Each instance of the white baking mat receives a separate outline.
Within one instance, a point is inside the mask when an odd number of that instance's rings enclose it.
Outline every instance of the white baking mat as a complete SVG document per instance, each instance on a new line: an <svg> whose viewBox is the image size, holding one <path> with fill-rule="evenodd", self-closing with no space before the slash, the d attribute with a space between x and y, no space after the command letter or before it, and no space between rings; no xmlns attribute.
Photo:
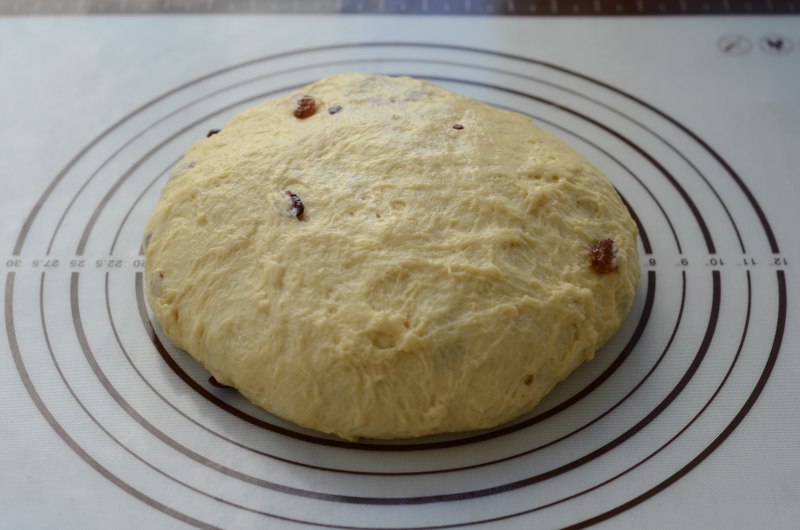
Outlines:
<svg viewBox="0 0 800 530"><path fill-rule="evenodd" d="M800 25L797 18L556 18L126 16L120 17L0 18L0 180L6 338L0 342L0 472L0 528L299 528L310 525L344 528L478 527L483 528L551 528L592 525L631 528L795 528L800 517L800 427L797 307L798 143L800 136ZM153 330L141 294L141 230L170 168L192 142L251 104L331 73L354 70L428 77L451 89L530 114L586 154L609 175L640 221L643 277L634 310L620 333L587 365L564 382L531 415L492 431L387 444L350 444L295 427L252 407L231 390L213 388L200 368Z"/></svg>

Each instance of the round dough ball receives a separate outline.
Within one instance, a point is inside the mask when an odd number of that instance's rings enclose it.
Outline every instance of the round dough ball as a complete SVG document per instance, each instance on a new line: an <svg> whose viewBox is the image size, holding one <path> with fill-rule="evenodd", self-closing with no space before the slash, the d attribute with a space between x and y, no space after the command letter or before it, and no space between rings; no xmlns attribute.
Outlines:
<svg viewBox="0 0 800 530"><path fill-rule="evenodd" d="M554 385L585 361L618 329L630 308L638 280L637 227L609 181L584 158L523 115L496 109L421 80L345 73L321 80L290 96L266 101L236 117L218 133L195 142L173 174L145 231L147 299L168 338L203 364L219 382L235 387L256 405L299 425L347 438L398 438L493 427L530 411Z"/></svg>

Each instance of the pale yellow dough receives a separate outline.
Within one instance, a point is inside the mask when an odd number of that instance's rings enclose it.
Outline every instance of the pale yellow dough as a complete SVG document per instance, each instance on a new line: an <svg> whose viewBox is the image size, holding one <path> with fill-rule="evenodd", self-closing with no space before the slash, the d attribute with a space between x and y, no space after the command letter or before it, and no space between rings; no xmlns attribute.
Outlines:
<svg viewBox="0 0 800 530"><path fill-rule="evenodd" d="M639 277L636 226L608 179L575 151L522 115L499 110L420 80L347 73L324 79L286 97L267 101L235 117L219 134L196 141L174 172L145 230L147 298L168 339L200 361L220 382L231 385L257 405L299 425L347 438L397 438L494 427L531 410L553 386L585 361L618 329L630 308ZM589 264L588 252L594 243L607 237L614 240L617 269L600 275ZM317 113L303 120L292 115L299 95L315 96ZM301 221L295 217L287 189L298 195L306 207ZM343 106L337 114L326 111L332 105Z"/></svg>

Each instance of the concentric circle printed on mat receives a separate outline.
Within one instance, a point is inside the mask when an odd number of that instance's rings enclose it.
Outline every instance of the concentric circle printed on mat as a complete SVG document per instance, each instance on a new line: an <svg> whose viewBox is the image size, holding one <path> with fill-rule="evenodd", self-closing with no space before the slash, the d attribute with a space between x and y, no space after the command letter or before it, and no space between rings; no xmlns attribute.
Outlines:
<svg viewBox="0 0 800 530"><path fill-rule="evenodd" d="M58 434L83 459L119 487L166 514L201 527L226 527L226 520L257 525L276 518L335 527L402 528L486 523L541 524L546 527L581 526L612 516L651 497L697 465L729 435L756 400L778 355L785 319L785 281L779 249L764 214L734 170L703 141L666 114L600 81L539 61L481 50L422 44L376 43L303 50L253 60L195 79L134 110L97 137L56 176L25 224L16 248L24 265L7 273L5 293L7 324L15 365L37 407ZM346 442L293 426L251 405L236 392L211 386L203 369L164 340L150 318L142 293L141 231L170 170L190 143L261 99L285 93L328 74L355 70L429 78L452 90L529 115L581 151L610 177L641 226L642 281L632 313L621 330L591 361L558 386L533 413L494 430L395 442ZM21 325L23 315L37 315L37 326Z"/></svg>

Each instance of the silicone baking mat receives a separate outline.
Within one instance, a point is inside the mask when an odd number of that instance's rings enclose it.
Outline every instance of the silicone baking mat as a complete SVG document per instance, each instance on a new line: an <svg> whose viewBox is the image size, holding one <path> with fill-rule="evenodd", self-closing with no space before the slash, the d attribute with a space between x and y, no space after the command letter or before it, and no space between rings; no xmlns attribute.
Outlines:
<svg viewBox="0 0 800 530"><path fill-rule="evenodd" d="M400 15L400 3L319 2L317 8L352 14L303 14L312 2L122 2L0 3L0 174L5 324L0 349L1 527L12 528L476 528L649 527L795 528L800 517L800 426L797 313L798 139L800 135L800 18L720 15L746 8L733 0L690 6L707 16L610 16L637 12L637 2L407 2L405 12L434 12L436 16ZM341 70L411 75L528 115L582 151L612 179L639 222L642 280L630 319L594 359L557 387L533 413L493 430L404 441L351 443L298 428L250 405L233 390L215 388L199 366L163 338L142 296L141 230L171 169L188 145L251 104ZM750 12L789 12L792 2L748 2ZM527 15L555 7L577 16L511 16L524 8ZM682 2L647 3L647 8L678 14ZM501 13L505 16L467 16L466 9ZM174 14L179 5L190 5L191 15ZM268 8L285 14L252 15ZM107 10L118 15L83 15Z"/></svg>

